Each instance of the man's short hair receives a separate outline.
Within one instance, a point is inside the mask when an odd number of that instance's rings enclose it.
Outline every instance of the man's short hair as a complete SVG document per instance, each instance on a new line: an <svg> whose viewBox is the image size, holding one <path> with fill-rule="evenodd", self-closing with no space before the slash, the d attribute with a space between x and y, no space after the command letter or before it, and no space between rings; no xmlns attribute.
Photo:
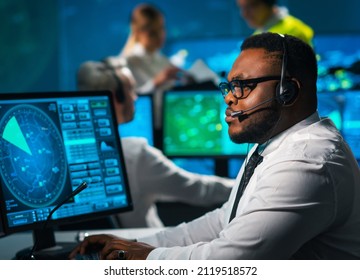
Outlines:
<svg viewBox="0 0 360 280"><path fill-rule="evenodd" d="M306 86L306 89L314 92L311 93L316 93L316 89L317 73L318 73L316 55L314 52L313 48L301 40L291 35L286 35L283 37L276 33L266 32L248 37L242 44L241 50L261 48L263 49L274 59L281 65L284 51L284 42L286 47L287 61L286 69L287 75L296 79L301 83Z"/></svg>

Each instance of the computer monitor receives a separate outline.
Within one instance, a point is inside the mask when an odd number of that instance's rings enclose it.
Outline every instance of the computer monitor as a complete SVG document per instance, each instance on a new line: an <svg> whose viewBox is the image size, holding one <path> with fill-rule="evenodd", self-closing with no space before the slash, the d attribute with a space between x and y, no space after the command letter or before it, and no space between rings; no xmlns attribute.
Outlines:
<svg viewBox="0 0 360 280"><path fill-rule="evenodd" d="M317 94L318 100L318 110L320 117L327 117L331 119L337 128L341 131L342 129L343 122L342 118L343 112L343 101L344 103L343 93L339 92L322 92Z"/></svg>
<svg viewBox="0 0 360 280"><path fill-rule="evenodd" d="M228 177L233 179L236 178L239 172L241 167L245 160L245 156L244 158L233 158L229 159L228 166Z"/></svg>
<svg viewBox="0 0 360 280"><path fill-rule="evenodd" d="M64 244L56 243L53 230L54 226L94 219L121 212L132 210L132 203L120 140L110 92L46 92L15 94L0 94L0 202L4 232L8 234L24 231L32 230L34 234L34 242L38 242L35 254L36 258L58 258L71 249ZM83 182L87 182L88 187L63 205L48 219L49 213L77 188ZM21 259L28 254L30 250L25 250L16 256ZM44 229L44 224L49 225Z"/></svg>
<svg viewBox="0 0 360 280"><path fill-rule="evenodd" d="M122 137L131 137L129 136L143 137L147 139L149 145L154 146L154 136L153 113L153 94L147 94L145 95L139 95L135 103L135 112L134 119L130 122L119 125L119 132Z"/></svg>
<svg viewBox="0 0 360 280"><path fill-rule="evenodd" d="M360 108L360 90L351 90L353 91L348 91L344 93L344 103L343 120L343 124L342 133L345 139L351 148L356 158L360 161L360 114L359 116Z"/></svg>
<svg viewBox="0 0 360 280"><path fill-rule="evenodd" d="M225 114L226 104L219 90L171 90L164 93L163 108L163 153L170 157L214 157L245 156L248 149L248 144L236 144L231 141L228 134L228 126L225 120Z"/></svg>
<svg viewBox="0 0 360 280"><path fill-rule="evenodd" d="M178 158L172 158L172 161L178 166L190 172L205 175L216 175L216 160L213 158L185 158L182 157Z"/></svg>

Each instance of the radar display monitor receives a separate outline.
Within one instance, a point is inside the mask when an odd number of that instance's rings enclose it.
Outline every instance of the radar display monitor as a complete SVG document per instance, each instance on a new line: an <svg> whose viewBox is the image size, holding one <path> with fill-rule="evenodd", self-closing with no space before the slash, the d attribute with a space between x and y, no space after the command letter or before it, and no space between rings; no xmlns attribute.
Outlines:
<svg viewBox="0 0 360 280"><path fill-rule="evenodd" d="M218 157L241 156L246 155L248 146L247 144L236 144L231 141L228 134L228 126L225 120L225 113L226 105L222 96L219 90L171 90L164 93L163 112L163 153L170 157Z"/></svg>
<svg viewBox="0 0 360 280"><path fill-rule="evenodd" d="M56 246L53 228L54 226L100 218L112 214L132 210L132 203L116 121L110 92L101 91L97 92L47 92L16 94L0 94L0 192L1 220L6 234L30 230L34 231L34 240L41 241L35 252L40 256L40 250ZM87 188L72 198L71 193L84 182L88 184ZM49 215L66 197L70 198L48 219Z"/></svg>

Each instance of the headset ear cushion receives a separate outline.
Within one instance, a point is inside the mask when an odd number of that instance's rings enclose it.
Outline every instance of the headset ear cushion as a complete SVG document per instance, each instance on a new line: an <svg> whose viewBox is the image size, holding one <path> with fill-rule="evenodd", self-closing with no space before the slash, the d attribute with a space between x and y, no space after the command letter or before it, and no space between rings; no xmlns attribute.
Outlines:
<svg viewBox="0 0 360 280"><path fill-rule="evenodd" d="M298 89L298 84L294 81L285 81L283 84L282 93L280 90L280 84L279 82L276 88L276 100L282 105L288 105L293 103L297 97L298 95L299 87Z"/></svg>

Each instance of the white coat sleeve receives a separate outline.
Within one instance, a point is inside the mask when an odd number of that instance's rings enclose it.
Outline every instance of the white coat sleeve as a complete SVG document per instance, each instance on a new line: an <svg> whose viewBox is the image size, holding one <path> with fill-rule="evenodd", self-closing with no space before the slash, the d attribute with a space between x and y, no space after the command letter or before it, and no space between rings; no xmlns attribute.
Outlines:
<svg viewBox="0 0 360 280"><path fill-rule="evenodd" d="M161 151L148 145L143 147L141 158L142 166L139 175L139 183L142 187L147 189L147 193L151 193L156 201L169 202L177 201L200 206L207 206L225 202L228 198L235 180L214 176L202 175L189 172L175 165L173 162L163 155Z"/></svg>

